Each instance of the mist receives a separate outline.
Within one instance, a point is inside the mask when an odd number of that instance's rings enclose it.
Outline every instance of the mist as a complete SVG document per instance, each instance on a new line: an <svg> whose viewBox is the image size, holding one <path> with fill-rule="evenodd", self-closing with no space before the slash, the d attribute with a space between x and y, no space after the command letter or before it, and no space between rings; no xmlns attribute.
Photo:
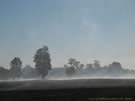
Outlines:
<svg viewBox="0 0 135 101"><path fill-rule="evenodd" d="M41 79L41 75L39 75L35 68L30 66L31 65L27 65L21 69L21 75L18 77L14 78L14 79L10 77L10 70L6 69L5 70L2 66L0 69L0 82L5 81L17 81L40 80L66 80L83 79L134 79L135 77L135 70L128 69L124 69L119 62L113 62L113 63L103 67L97 62L97 63L82 65L83 64L78 65L78 68L75 67L71 68L71 66L69 65L64 65L64 67L54 67L50 70L48 71L48 75L44 78L46 79ZM74 70L74 72L70 71L71 72L67 72L68 70L72 70L72 69Z"/></svg>

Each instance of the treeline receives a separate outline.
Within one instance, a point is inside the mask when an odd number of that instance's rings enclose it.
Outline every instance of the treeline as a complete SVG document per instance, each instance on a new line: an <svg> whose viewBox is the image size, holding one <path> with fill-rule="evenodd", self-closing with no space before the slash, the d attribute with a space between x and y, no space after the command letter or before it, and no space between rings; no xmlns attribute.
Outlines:
<svg viewBox="0 0 135 101"><path fill-rule="evenodd" d="M0 67L0 80L16 79L19 78L27 79L32 78L39 78L40 77L35 69L29 65L26 65L26 66L22 68L18 71L14 71L14 72L10 69L5 69L4 67Z"/></svg>
<svg viewBox="0 0 135 101"><path fill-rule="evenodd" d="M14 79L24 77L22 78L29 77L33 77L31 78L37 77L41 77L42 79L46 76L48 75L48 71L51 70L52 66L51 65L51 60L48 47L47 46L43 46L43 47L37 50L34 56L34 58L33 62L35 62L35 68L33 68L28 65L24 68L22 70L22 62L20 58L19 57L15 57L12 61L11 59L10 65L10 69L9 70L4 68L5 67L0 67L0 79Z"/></svg>
<svg viewBox="0 0 135 101"><path fill-rule="evenodd" d="M96 77L94 76L101 77L116 77L131 76L135 76L135 70L124 69L119 62L114 62L106 66L101 67L100 62L101 61L95 60L94 63L90 63L85 65L80 63L80 62L75 59L71 58L69 59L67 64L65 64L63 68L53 68L52 70L51 61L51 60L48 47L47 46L43 46L43 47L37 50L34 56L34 58L33 62L35 63L35 67L31 67L30 65L26 65L26 66L22 68L22 62L20 58L19 57L15 57L10 63L10 69L7 69L3 67L0 67L0 79L10 79L23 78L27 79L28 78L40 78L44 79L46 76L55 78L68 77L81 77L85 76L90 77Z"/></svg>
<svg viewBox="0 0 135 101"><path fill-rule="evenodd" d="M135 76L135 70L124 69L119 62L113 62L110 64L102 67L100 64L100 61L96 60L95 59L94 63L90 63L85 65L80 63L80 62L75 59L71 58L68 61L68 65L64 65L64 66L66 69L66 75L70 77L71 76L83 76L94 77L98 76L96 77L116 77L131 76Z"/></svg>
<svg viewBox="0 0 135 101"><path fill-rule="evenodd" d="M92 63L86 64L82 64L78 61L75 59L71 58L69 59L67 64L65 64L63 68L53 68L49 73L48 78L55 79L63 79L68 77L71 78L71 77L74 78L93 78L98 77L96 78L112 77L116 77L114 78L121 77L125 78L130 77L135 77L135 70L125 69L123 68L119 62L112 62L111 64L103 66L100 65L100 61L96 60Z"/></svg>

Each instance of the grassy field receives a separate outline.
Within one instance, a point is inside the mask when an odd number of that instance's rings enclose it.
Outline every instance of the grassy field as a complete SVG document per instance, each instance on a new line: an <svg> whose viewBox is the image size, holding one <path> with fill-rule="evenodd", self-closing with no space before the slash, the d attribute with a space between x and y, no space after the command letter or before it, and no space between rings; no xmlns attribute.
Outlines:
<svg viewBox="0 0 135 101"><path fill-rule="evenodd" d="M79 79L75 80L39 80L19 81L8 81L0 82L0 101L43 101L121 101L134 101L135 91L135 80L133 79Z"/></svg>

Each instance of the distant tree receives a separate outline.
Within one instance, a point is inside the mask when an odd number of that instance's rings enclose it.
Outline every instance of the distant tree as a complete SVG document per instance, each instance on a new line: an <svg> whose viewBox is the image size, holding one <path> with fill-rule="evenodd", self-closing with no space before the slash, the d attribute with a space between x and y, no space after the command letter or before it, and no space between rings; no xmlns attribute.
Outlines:
<svg viewBox="0 0 135 101"><path fill-rule="evenodd" d="M121 64L118 62L114 62L111 64L112 68L119 70L123 69L122 68Z"/></svg>
<svg viewBox="0 0 135 101"><path fill-rule="evenodd" d="M29 65L26 65L25 67L21 69L21 74L22 72L21 77L23 78L27 78L25 79L30 78L37 78L38 77L37 72L34 68Z"/></svg>
<svg viewBox="0 0 135 101"><path fill-rule="evenodd" d="M79 67L80 62L75 59L71 58L67 61L70 61L67 63L73 67L78 69Z"/></svg>
<svg viewBox="0 0 135 101"><path fill-rule="evenodd" d="M79 67L81 69L85 68L84 67L84 64L80 64Z"/></svg>
<svg viewBox="0 0 135 101"><path fill-rule="evenodd" d="M91 75L95 75L95 72L92 64L90 63L91 64L86 64L86 69L85 67L86 74Z"/></svg>
<svg viewBox="0 0 135 101"><path fill-rule="evenodd" d="M71 77L75 75L75 68L72 66L66 68L66 72L67 76Z"/></svg>
<svg viewBox="0 0 135 101"><path fill-rule="evenodd" d="M112 76L116 76L116 77L120 76L123 72L124 71L120 63L118 62L114 62L111 64L109 64L108 69L108 75Z"/></svg>
<svg viewBox="0 0 135 101"><path fill-rule="evenodd" d="M65 64L64 67L65 68L67 68L69 66Z"/></svg>
<svg viewBox="0 0 135 101"><path fill-rule="evenodd" d="M69 61L68 64L72 66L74 66L74 63L77 61L75 59L71 58L67 61Z"/></svg>
<svg viewBox="0 0 135 101"><path fill-rule="evenodd" d="M76 69L80 68L79 67L80 62L75 59L71 58L68 60L68 64L71 66L67 66L66 70L66 74L69 76L71 76L75 75Z"/></svg>
<svg viewBox="0 0 135 101"><path fill-rule="evenodd" d="M93 71L93 65L91 64L86 64L86 70Z"/></svg>
<svg viewBox="0 0 135 101"><path fill-rule="evenodd" d="M77 60L74 64L74 65L78 70L80 62L78 61Z"/></svg>
<svg viewBox="0 0 135 101"><path fill-rule="evenodd" d="M21 73L22 61L21 62L20 58L16 57L10 62L11 69L10 67L10 73L12 78L14 79L18 77L20 77Z"/></svg>
<svg viewBox="0 0 135 101"><path fill-rule="evenodd" d="M93 65L95 69L99 69L100 67L100 61L96 60L95 60Z"/></svg>
<svg viewBox="0 0 135 101"><path fill-rule="evenodd" d="M46 77L48 74L48 70L51 70L52 66L51 68L51 60L48 48L47 46L43 46L43 47L37 50L35 55L34 58L34 60L35 64L36 62L35 67L38 73L42 78L43 80L45 76Z"/></svg>
<svg viewBox="0 0 135 101"><path fill-rule="evenodd" d="M1 80L5 80L9 78L10 77L9 74L9 70L4 68L5 67L0 66L0 78Z"/></svg>

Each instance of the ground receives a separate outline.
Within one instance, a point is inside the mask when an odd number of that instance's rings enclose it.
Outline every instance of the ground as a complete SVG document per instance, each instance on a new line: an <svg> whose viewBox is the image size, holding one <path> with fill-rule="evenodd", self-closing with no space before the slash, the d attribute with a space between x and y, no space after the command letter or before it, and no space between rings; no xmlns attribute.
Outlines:
<svg viewBox="0 0 135 101"><path fill-rule="evenodd" d="M135 80L133 79L78 79L74 80L38 80L18 81L8 81L0 82L0 101L44 101L42 100L51 101L100 101L98 100L103 101L134 101L135 99Z"/></svg>

